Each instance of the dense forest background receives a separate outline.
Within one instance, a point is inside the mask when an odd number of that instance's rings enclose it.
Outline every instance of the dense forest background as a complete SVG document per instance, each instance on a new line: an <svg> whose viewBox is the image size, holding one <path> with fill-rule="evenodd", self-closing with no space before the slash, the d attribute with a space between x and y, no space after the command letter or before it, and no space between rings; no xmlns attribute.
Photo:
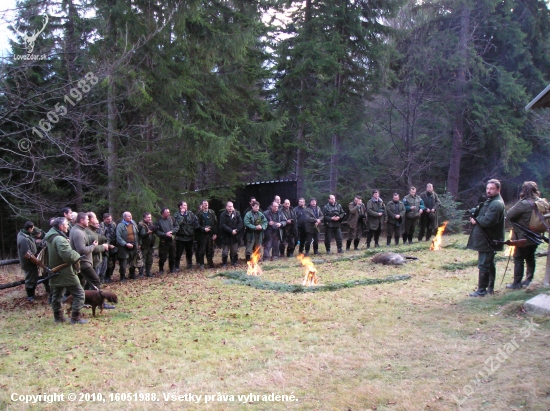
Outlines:
<svg viewBox="0 0 550 411"><path fill-rule="evenodd" d="M131 210L138 218L145 209L157 215L161 206L173 206L183 198L193 203L200 197L230 199L238 186L256 180L297 179L299 195L325 198L332 192L345 204L358 192L368 197L372 188L405 194L409 185L423 186L432 181L437 192L467 204L477 201L489 177L503 180L505 197L513 199L522 180L535 180L546 194L550 186L550 115L545 111L523 109L550 81L550 12L542 0L451 0L429 1L383 0L280 1L274 0L131 0L26 0L17 4L17 20L9 23L17 38L11 42L12 54L4 58L1 68L0 117L0 256L13 252L4 245L12 242L19 226L28 218L41 225L64 206L101 213ZM23 37L38 33L32 51ZM21 59L32 54L42 59Z"/></svg>

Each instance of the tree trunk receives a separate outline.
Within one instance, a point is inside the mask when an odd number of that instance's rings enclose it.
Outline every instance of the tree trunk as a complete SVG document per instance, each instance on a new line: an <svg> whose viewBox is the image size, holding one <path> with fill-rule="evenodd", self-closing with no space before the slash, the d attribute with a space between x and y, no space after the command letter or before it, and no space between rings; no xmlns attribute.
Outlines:
<svg viewBox="0 0 550 411"><path fill-rule="evenodd" d="M110 75L108 81L108 104L107 139L107 163L108 185L108 190L109 213L114 214L113 204L115 204L116 178L116 171L117 149L115 133L116 127L116 117L115 94L115 84L112 75Z"/></svg>
<svg viewBox="0 0 550 411"><path fill-rule="evenodd" d="M456 199L459 189L460 168L464 135L464 120L463 116L464 96L464 91L466 86L467 58L468 37L470 18L470 10L467 4L464 4L461 12L460 25L460 33L458 54L461 61L461 66L457 76L456 99L457 106L456 115L453 128L453 140L451 150L451 156L447 182L447 189Z"/></svg>
<svg viewBox="0 0 550 411"><path fill-rule="evenodd" d="M304 196L304 167L306 151L304 147L305 143L304 128L303 122L300 126L298 133L298 142L299 146L297 150L296 172L297 186L297 194L299 198Z"/></svg>
<svg viewBox="0 0 550 411"><path fill-rule="evenodd" d="M336 195L337 191L338 169L338 157L340 149L340 137L336 131L332 136L332 148L330 164L330 180L329 187L330 193ZM335 87L337 88L337 92L334 103L334 109L336 110L338 106L342 83L342 74L337 72L335 80Z"/></svg>

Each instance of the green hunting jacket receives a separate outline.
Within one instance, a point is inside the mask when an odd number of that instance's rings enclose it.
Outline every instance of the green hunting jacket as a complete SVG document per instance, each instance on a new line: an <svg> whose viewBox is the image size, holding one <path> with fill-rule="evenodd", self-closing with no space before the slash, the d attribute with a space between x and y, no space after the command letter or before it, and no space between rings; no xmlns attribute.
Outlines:
<svg viewBox="0 0 550 411"><path fill-rule="evenodd" d="M478 223L474 225L468 241L467 248L481 252L502 251L505 245L501 244L490 246L482 230L482 227L491 240L499 240L503 241L505 238L505 206L501 196L499 194L492 198L488 198L484 203L481 203L475 211L476 218Z"/></svg>
<svg viewBox="0 0 550 411"><path fill-rule="evenodd" d="M348 204L349 212L348 225L351 229L355 229L360 222L360 216L366 216L366 208L365 204L361 203L362 204L357 204L353 201Z"/></svg>
<svg viewBox="0 0 550 411"><path fill-rule="evenodd" d="M403 201L406 211L406 219L413 219L419 217L419 210L424 210L425 208L424 203L420 196L421 195L417 195L413 196L409 194L404 197ZM414 210L410 210L413 205L415 208Z"/></svg>
<svg viewBox="0 0 550 411"><path fill-rule="evenodd" d="M261 244L263 243L263 236L268 224L267 218L265 216L261 211L254 213L254 211L249 211L245 216L244 221L244 225L246 228L246 241L254 241L254 233L258 232L256 229L257 224L262 226L262 230L259 231L259 236L258 242Z"/></svg>
<svg viewBox="0 0 550 411"><path fill-rule="evenodd" d="M340 228L343 219L346 215L341 205L337 202L333 205L329 202L323 207L322 212L325 226L331 228ZM331 219L335 216L341 217L336 221Z"/></svg>
<svg viewBox="0 0 550 411"><path fill-rule="evenodd" d="M28 231L21 229L17 236L17 244L18 254L22 270L27 271L36 270L38 267L29 260L25 258L25 254L29 251L35 256L37 255L37 247L34 238L30 235Z"/></svg>
<svg viewBox="0 0 550 411"><path fill-rule="evenodd" d="M513 207L508 210L507 214L507 218L512 222L514 222L524 227L529 228L530 221L533 210L532 202L533 204L538 198L529 197L521 200L516 203ZM524 232L520 229L513 225L513 240L522 239L526 239ZM526 245L535 245L535 243L527 239Z"/></svg>
<svg viewBox="0 0 550 411"><path fill-rule="evenodd" d="M80 285L80 282L73 264L79 261L80 255L71 248L68 237L62 232L52 227L45 236L45 241L47 245L48 259L48 267L52 269L64 263L69 263L68 266L59 271L59 274L49 279L49 285L52 287L63 287Z"/></svg>
<svg viewBox="0 0 550 411"><path fill-rule="evenodd" d="M385 218L385 206L384 202L379 198L376 202L371 199L367 203L366 207L368 216L368 221L367 223L369 230L376 230L382 226L382 222L384 222ZM377 215L381 212L381 216Z"/></svg>
<svg viewBox="0 0 550 411"><path fill-rule="evenodd" d="M386 210L386 217L387 223L392 224L396 224L397 221L399 221L400 225L403 224L406 212L404 204L399 200L396 204L393 200L387 203ZM400 215L400 218L396 220L395 215Z"/></svg>
<svg viewBox="0 0 550 411"><path fill-rule="evenodd" d="M85 229L85 231L89 238L89 242L92 243L95 241L98 241L98 245L93 249L92 256L93 266L94 270L100 265L102 260L103 256L105 250L104 249L103 244L107 243L108 241L107 237L103 235L98 233L96 229L90 226Z"/></svg>
<svg viewBox="0 0 550 411"><path fill-rule="evenodd" d="M90 240L88 233L85 230L85 228L78 224L75 224L71 230L69 237L71 247L80 255L84 255L86 257L82 259L80 263L82 268L93 267L93 259L92 254L95 247Z"/></svg>

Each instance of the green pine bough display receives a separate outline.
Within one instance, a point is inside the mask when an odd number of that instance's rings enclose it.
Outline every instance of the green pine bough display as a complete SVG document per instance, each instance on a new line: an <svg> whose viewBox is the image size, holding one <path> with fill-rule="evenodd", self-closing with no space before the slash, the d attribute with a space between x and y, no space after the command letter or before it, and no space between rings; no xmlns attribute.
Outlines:
<svg viewBox="0 0 550 411"><path fill-rule="evenodd" d="M403 275L389 276L384 278L351 280L346 282L338 283L329 283L324 285L310 286L306 286L269 281L257 276L249 276L243 271L228 271L219 273L211 277L224 277L229 279L229 283L239 284L248 286L263 290L271 290L281 292L301 293L308 292L312 292L335 291L340 289L349 288L366 285L373 285L407 280L412 277L409 275Z"/></svg>

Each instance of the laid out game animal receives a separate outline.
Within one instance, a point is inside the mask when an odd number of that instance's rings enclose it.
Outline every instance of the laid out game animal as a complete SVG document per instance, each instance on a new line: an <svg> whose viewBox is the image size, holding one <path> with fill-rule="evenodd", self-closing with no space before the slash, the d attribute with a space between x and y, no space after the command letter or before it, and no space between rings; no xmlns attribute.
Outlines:
<svg viewBox="0 0 550 411"><path fill-rule="evenodd" d="M91 305L93 317L95 317L95 313L96 307L100 307L100 314L102 314L104 301L107 301L113 303L118 303L118 299L115 293L101 290L85 290L85 305ZM71 294L66 301L68 305L67 311L67 315L70 315L71 308L73 300L73 296Z"/></svg>
<svg viewBox="0 0 550 411"><path fill-rule="evenodd" d="M401 265L407 262L407 260L416 260L419 258L413 257L404 256L400 254L391 252L386 252L377 254L372 258L372 262L377 264L390 265Z"/></svg>

